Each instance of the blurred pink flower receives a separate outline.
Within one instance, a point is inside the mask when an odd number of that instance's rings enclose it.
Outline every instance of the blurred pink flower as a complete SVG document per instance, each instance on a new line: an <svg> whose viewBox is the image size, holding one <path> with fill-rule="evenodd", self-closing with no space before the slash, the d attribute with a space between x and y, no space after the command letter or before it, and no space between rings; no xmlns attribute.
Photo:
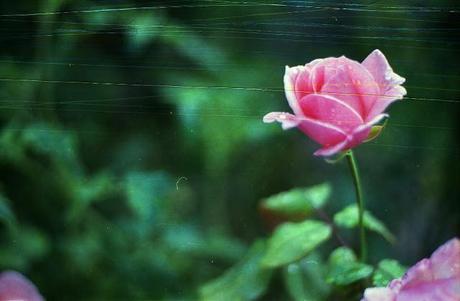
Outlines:
<svg viewBox="0 0 460 301"><path fill-rule="evenodd" d="M44 300L33 283L31 282L21 274L17 272L13 271L7 271L0 273L0 301L40 301Z"/></svg>
<svg viewBox="0 0 460 301"><path fill-rule="evenodd" d="M265 115L263 120L268 123L277 121L282 124L283 129L297 127L313 140L324 146L315 152L315 155L328 156L355 147L364 141L368 136L372 126L388 115L382 112L394 101L400 99L406 94L406 90L401 86L405 79L394 73L384 55L379 50L375 50L361 63L347 58L343 56L338 58L333 57L322 59L317 59L303 66L290 67L286 66L284 81L285 95L294 114L279 112L273 112Z"/></svg>
<svg viewBox="0 0 460 301"><path fill-rule="evenodd" d="M363 301L460 301L460 240L455 237L437 249L429 259L423 259L414 266L410 268L402 278L393 280L386 288L368 288L364 293Z"/></svg>

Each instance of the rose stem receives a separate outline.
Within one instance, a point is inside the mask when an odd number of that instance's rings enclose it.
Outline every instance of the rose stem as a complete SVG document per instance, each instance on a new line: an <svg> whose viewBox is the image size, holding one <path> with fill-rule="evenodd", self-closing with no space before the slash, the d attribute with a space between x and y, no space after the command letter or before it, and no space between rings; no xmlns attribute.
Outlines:
<svg viewBox="0 0 460 301"><path fill-rule="evenodd" d="M362 191L360 178L357 163L352 150L349 150L346 155L347 159L352 175L355 188L357 205L358 205L358 220L360 236L360 253L361 251L360 258L363 263L367 260L367 253L366 238L363 218L364 214L364 201Z"/></svg>

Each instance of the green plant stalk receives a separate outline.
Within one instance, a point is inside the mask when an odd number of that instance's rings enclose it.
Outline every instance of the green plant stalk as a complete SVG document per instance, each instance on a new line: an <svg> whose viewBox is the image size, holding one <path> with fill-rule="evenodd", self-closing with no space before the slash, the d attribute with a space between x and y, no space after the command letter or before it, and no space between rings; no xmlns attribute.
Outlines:
<svg viewBox="0 0 460 301"><path fill-rule="evenodd" d="M359 173L357 163L352 150L349 150L346 155L347 159L352 175L355 188L357 205L358 205L358 219L360 239L360 260L364 263L367 259L367 252L366 235L364 225L364 202Z"/></svg>

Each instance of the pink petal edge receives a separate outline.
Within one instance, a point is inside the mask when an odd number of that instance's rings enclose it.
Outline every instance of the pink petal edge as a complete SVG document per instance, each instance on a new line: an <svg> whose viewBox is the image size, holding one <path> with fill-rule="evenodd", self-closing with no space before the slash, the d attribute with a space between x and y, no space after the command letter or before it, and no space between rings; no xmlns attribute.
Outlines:
<svg viewBox="0 0 460 301"><path fill-rule="evenodd" d="M324 147L314 152L314 155L317 156L321 156L328 157L333 155L345 149L345 148L349 142L349 138L346 138L346 139L339 143L332 146Z"/></svg>
<svg viewBox="0 0 460 301"><path fill-rule="evenodd" d="M297 66L293 67L285 66L285 74L283 78L285 94L289 105L295 114L301 114L301 110L298 104L298 103L295 91L295 81L300 71L300 68L305 68L302 66Z"/></svg>

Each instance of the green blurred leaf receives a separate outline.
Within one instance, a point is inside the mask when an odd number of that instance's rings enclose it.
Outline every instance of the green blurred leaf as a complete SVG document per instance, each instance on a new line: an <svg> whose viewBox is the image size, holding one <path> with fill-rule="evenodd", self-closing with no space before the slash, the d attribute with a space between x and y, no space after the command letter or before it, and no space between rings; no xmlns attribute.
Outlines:
<svg viewBox="0 0 460 301"><path fill-rule="evenodd" d="M329 238L331 234L331 227L323 222L309 220L299 223L285 223L277 228L269 240L267 251L262 261L262 264L267 267L276 267L290 263L300 259L305 256Z"/></svg>
<svg viewBox="0 0 460 301"><path fill-rule="evenodd" d="M165 230L163 239L166 244L175 251L194 256L220 258L235 261L241 258L247 250L247 247L239 240L219 234L214 234L206 235L198 230L197 228L191 225L184 224L179 226L171 226Z"/></svg>
<svg viewBox="0 0 460 301"><path fill-rule="evenodd" d="M304 215L312 213L316 209L324 206L331 193L331 187L329 183L325 183L307 188L299 188L280 193L265 199L262 204L263 207L271 211L287 215L300 214Z"/></svg>
<svg viewBox="0 0 460 301"><path fill-rule="evenodd" d="M341 227L350 228L354 228L358 226L358 209L355 203L348 206L339 212L334 215L334 220L335 224ZM376 218L369 212L365 210L364 217L364 226L370 230L371 230L382 235L385 239L391 243L394 243L395 239L394 235L390 232L384 224Z"/></svg>
<svg viewBox="0 0 460 301"><path fill-rule="evenodd" d="M27 267L31 261L39 258L45 255L49 248L49 242L44 234L36 229L31 227L22 226L16 228L8 234L8 243L6 247L0 248L0 266L21 270Z"/></svg>
<svg viewBox="0 0 460 301"><path fill-rule="evenodd" d="M70 165L77 171L80 169L76 152L76 143L74 135L67 131L52 126L46 123L34 123L25 128L22 133L22 140L24 144L29 146L38 152L49 156L54 160L66 163Z"/></svg>
<svg viewBox="0 0 460 301"><path fill-rule="evenodd" d="M328 274L326 279L328 283L341 286L347 285L367 277L371 275L373 270L371 266L361 263L357 261L356 257L351 249L344 247L340 247L332 252L329 258L329 269Z"/></svg>
<svg viewBox="0 0 460 301"><path fill-rule="evenodd" d="M301 269L300 265L296 263L293 263L286 266L283 270L283 274L286 285L287 290L291 296L295 300L308 300L304 285L304 276Z"/></svg>
<svg viewBox="0 0 460 301"><path fill-rule="evenodd" d="M271 270L262 268L260 264L261 259L265 251L266 245L265 241L256 241L253 245L243 260L218 278L206 284L200 288L200 300L205 301L235 301L254 300L265 291L269 280L271 276Z"/></svg>
<svg viewBox="0 0 460 301"><path fill-rule="evenodd" d="M284 267L283 272L283 277L287 291L293 300L298 301L317 301L324 300L324 297L329 293L329 286L324 280L326 271L325 270L325 266L318 254L312 253L300 261L295 263L290 264Z"/></svg>
<svg viewBox="0 0 460 301"><path fill-rule="evenodd" d="M16 218L13 212L10 207L9 202L10 201L0 194L0 221L4 222L6 225L10 227L15 225L16 223Z"/></svg>
<svg viewBox="0 0 460 301"><path fill-rule="evenodd" d="M102 173L91 177L81 178L70 181L69 189L71 190L74 198L74 201L68 211L67 216L70 222L81 217L92 203L117 192L120 187L116 185L113 177L107 173Z"/></svg>
<svg viewBox="0 0 460 301"><path fill-rule="evenodd" d="M150 219L158 217L158 211L165 209L162 203L164 196L174 187L173 184L168 176L162 172L130 172L126 177L125 184L128 202L134 213L139 217L144 220Z"/></svg>
<svg viewBox="0 0 460 301"><path fill-rule="evenodd" d="M140 14L135 16L131 18L130 23L128 35L130 41L127 45L136 49L144 47L147 44L152 41L160 34L163 29L160 23L164 21L152 12L145 14Z"/></svg>
<svg viewBox="0 0 460 301"><path fill-rule="evenodd" d="M382 287L387 286L390 281L394 279L399 278L406 272L406 268L400 265L398 261L391 259L385 259L380 261L377 268L374 273L373 278L373 285L378 287Z"/></svg>

